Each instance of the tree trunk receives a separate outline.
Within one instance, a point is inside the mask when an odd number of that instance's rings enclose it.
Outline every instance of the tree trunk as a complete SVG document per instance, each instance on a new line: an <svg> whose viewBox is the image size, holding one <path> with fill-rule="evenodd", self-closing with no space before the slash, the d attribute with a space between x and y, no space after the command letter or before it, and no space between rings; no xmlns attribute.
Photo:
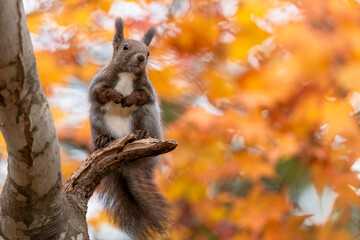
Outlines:
<svg viewBox="0 0 360 240"><path fill-rule="evenodd" d="M63 191L62 183L58 140L50 110L39 80L31 41L21 0L0 0L0 30L2 34L0 41L0 129L4 136L7 145L8 157L8 174L2 192L0 200L0 236L5 239L88 239L86 217L87 203L95 188L106 174L128 162L144 156L151 156L160 154L170 151L176 147L176 142L172 140L164 140L148 139L135 141L133 134L124 138L113 142L110 146L93 153L80 167L68 181Z"/></svg>

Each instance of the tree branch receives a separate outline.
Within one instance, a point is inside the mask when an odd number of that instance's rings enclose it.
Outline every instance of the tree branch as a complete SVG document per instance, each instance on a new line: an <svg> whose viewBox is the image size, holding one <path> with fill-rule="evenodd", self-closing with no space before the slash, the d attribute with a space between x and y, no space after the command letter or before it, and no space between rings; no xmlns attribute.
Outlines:
<svg viewBox="0 0 360 240"><path fill-rule="evenodd" d="M169 140L161 140L149 138L134 141L137 136L132 134L120 139L115 140L106 147L98 150L92 153L71 176L64 185L64 192L68 194L73 194L81 198L86 201L90 198L103 177L107 175L111 172L119 168L128 162L136 160L140 158L154 156L169 152L176 148L177 144L175 140L167 139Z"/></svg>
<svg viewBox="0 0 360 240"><path fill-rule="evenodd" d="M8 176L16 185L21 187L30 186L31 192L25 194L25 198L35 200L45 195L49 190L55 186L61 189L61 172L59 148L56 132L50 110L39 80L37 69L29 32L27 26L26 19L21 0L4 0L0 2L0 29L6 29L6 34L3 34L0 40L0 49L1 53L0 66L0 129L4 136L6 142L8 154Z"/></svg>
<svg viewBox="0 0 360 240"><path fill-rule="evenodd" d="M0 236L6 239L24 239L28 236L34 236L34 239L40 239L38 233L42 228L47 235L49 240L52 236L53 229L47 233L46 229L55 228L60 229L60 214L63 209L61 200L62 188L59 144L50 110L39 80L33 49L27 25L26 18L21 0L0 0L0 27L2 34L0 41L0 129L5 139L8 153L8 174L1 194L0 205Z"/></svg>

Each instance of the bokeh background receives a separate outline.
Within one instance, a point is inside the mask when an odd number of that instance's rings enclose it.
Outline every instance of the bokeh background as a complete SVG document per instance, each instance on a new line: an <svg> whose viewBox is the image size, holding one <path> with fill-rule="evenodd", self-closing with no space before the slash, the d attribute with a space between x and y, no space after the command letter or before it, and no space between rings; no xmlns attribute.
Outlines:
<svg viewBox="0 0 360 240"><path fill-rule="evenodd" d="M64 182L88 155L91 145L88 111L87 87L92 78L111 57L114 17L121 16L125 21L125 36L137 39L152 25L157 27L157 35L150 47L151 52L148 73L161 101L166 137L176 139L180 145L174 152L163 156L163 164L158 168L157 181L174 210L174 226L168 239L224 240L233 239L300 240L304 239L325 240L360 239L359 159L360 67L360 0L140 0L136 1L84 0L23 0L35 53L41 82L50 104L61 146L61 153ZM115 228L106 216L96 195L90 201L87 217L91 239L129 239ZM2 185L6 175L6 145L1 137L0 181Z"/></svg>

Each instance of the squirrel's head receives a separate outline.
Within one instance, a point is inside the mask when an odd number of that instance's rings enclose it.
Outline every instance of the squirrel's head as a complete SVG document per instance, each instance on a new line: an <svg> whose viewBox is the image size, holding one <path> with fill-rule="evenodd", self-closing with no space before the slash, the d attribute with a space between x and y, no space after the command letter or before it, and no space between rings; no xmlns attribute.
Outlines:
<svg viewBox="0 0 360 240"><path fill-rule="evenodd" d="M144 35L141 41L130 39L124 37L123 28L124 24L122 18L117 18L115 21L115 32L113 40L113 46L114 50L112 60L113 67L117 69L122 72L127 72L140 73L145 71L148 58L150 54L149 51L148 46L155 34L155 29L151 26Z"/></svg>

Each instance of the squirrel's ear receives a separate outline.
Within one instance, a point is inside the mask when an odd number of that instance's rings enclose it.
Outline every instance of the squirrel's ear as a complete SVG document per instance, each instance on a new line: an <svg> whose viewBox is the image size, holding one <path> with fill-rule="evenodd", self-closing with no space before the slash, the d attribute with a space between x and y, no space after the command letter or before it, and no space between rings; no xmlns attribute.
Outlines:
<svg viewBox="0 0 360 240"><path fill-rule="evenodd" d="M115 19L115 33L113 39L113 43L114 49L117 49L121 43L124 39L124 35L123 31L124 25L123 20L119 17Z"/></svg>
<svg viewBox="0 0 360 240"><path fill-rule="evenodd" d="M155 34L155 32L156 32L154 27L150 27L145 34L142 39L143 44L144 42L148 47L153 38Z"/></svg>

